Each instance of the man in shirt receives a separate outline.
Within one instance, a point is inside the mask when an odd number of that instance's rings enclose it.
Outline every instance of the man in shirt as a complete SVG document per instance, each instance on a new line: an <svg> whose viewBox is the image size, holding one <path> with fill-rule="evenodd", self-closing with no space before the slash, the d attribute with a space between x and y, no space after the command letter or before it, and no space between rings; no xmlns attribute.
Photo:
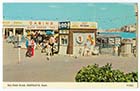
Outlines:
<svg viewBox="0 0 140 91"><path fill-rule="evenodd" d="M52 54L53 55L54 55L53 51L53 47L55 42L55 39L52 35L49 40L49 45L50 45L52 49L51 48Z"/></svg>

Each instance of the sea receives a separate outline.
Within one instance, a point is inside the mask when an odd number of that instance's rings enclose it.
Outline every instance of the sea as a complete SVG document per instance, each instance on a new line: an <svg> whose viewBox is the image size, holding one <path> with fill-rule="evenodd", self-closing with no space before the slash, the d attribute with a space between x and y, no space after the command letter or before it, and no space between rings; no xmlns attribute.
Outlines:
<svg viewBox="0 0 140 91"><path fill-rule="evenodd" d="M124 39L131 39L136 38L137 34L136 33L128 32L100 32L100 34L107 35L114 35L115 36L116 35L122 37Z"/></svg>

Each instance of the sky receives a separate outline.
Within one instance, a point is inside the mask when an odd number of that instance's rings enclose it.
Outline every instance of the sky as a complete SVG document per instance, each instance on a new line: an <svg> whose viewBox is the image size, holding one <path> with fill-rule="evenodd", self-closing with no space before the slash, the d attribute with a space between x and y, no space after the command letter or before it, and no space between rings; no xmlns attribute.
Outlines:
<svg viewBox="0 0 140 91"><path fill-rule="evenodd" d="M104 30L114 28L119 28L125 25L134 24L136 23L136 20L134 6L136 4L132 3L3 3L3 19L6 20L44 20L63 21L67 21L65 20L74 21L97 22L98 24L98 29L102 29Z"/></svg>

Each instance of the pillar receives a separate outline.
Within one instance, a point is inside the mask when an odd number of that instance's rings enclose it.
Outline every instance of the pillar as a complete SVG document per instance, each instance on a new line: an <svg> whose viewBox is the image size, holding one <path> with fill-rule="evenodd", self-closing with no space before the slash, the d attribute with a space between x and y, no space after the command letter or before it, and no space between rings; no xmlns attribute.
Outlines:
<svg viewBox="0 0 140 91"><path fill-rule="evenodd" d="M27 35L26 30L27 29L23 28L23 35L26 36Z"/></svg>
<svg viewBox="0 0 140 91"><path fill-rule="evenodd" d="M16 29L17 28L13 28L13 33L14 37L15 35L16 31L15 33Z"/></svg>

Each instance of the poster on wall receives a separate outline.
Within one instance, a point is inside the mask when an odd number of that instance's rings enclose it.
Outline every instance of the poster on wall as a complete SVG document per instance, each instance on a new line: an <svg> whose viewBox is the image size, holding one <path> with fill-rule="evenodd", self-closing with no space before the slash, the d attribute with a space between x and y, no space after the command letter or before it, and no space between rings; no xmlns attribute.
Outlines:
<svg viewBox="0 0 140 91"><path fill-rule="evenodd" d="M74 33L73 36L74 46L83 46L88 43L91 45L95 45L95 34L93 33Z"/></svg>
<svg viewBox="0 0 140 91"><path fill-rule="evenodd" d="M70 28L70 21L67 21L63 22L59 22L59 27L58 25L59 30L69 30Z"/></svg>

